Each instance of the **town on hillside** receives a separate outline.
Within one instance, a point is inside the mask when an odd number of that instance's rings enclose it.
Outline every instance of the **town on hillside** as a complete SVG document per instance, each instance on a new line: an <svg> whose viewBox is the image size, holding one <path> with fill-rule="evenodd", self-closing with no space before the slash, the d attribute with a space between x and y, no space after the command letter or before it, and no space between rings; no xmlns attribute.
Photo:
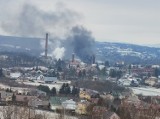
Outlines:
<svg viewBox="0 0 160 119"><path fill-rule="evenodd" d="M39 60L44 63L34 65L31 63L21 60L23 65L17 65L10 67L2 67L0 70L0 114L3 119L13 118L16 119L50 119L54 118L59 119L73 119L139 119L143 119L160 118L160 89L160 65L149 65L131 64L127 64L122 61L111 65L108 61L102 61L96 60L96 56L92 55L89 63L85 63L76 57L77 56L73 53L70 60L64 60L60 59L56 60L52 60L52 58L48 57L40 57ZM2 63L5 58L9 59L9 57L3 55L0 59ZM32 64L33 66L29 66Z"/></svg>

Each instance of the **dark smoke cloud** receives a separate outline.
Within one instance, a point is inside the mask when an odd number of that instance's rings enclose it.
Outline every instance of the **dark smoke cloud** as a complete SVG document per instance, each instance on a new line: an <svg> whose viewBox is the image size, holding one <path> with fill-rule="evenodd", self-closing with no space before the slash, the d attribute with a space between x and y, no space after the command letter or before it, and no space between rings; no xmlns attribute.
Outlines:
<svg viewBox="0 0 160 119"><path fill-rule="evenodd" d="M47 12L39 9L36 7L32 5L28 4L24 4L24 5L20 11L16 16L14 19L9 19L1 22L1 28L3 28L3 30L11 35L23 36L28 37L44 37L45 33L48 32L49 34L49 53L58 54L59 50L54 50L58 47L59 48L65 47L65 57L70 56L74 52L81 60L85 62L89 62L90 58L94 51L94 39L92 36L91 32L86 29L82 26L77 25L77 23L81 17L80 15L73 11L66 8L58 9L62 7L61 6L57 6L60 7L54 11ZM42 46L44 46L44 39L42 43ZM56 53L53 51L57 51Z"/></svg>
<svg viewBox="0 0 160 119"><path fill-rule="evenodd" d="M6 32L12 35L25 36L29 37L30 36L36 37L40 37L44 35L47 31L48 32L54 36L60 35L57 32L57 30L61 30L61 34L61 36L63 32L62 31L66 29L71 26L73 26L80 16L77 13L66 8L60 9L61 10L57 9L55 11L47 12L41 10L32 5L28 4L24 4L24 5L20 11L21 11L17 16L15 19L8 20L2 21L1 26L2 29Z"/></svg>
<svg viewBox="0 0 160 119"><path fill-rule="evenodd" d="M76 26L72 28L70 32L70 36L68 37L66 43L67 41L69 45L68 46L66 49L69 49L68 53L69 52L73 51L82 61L89 63L90 61L90 59L94 52L94 45L95 41L93 37L92 36L91 32L86 29L82 26Z"/></svg>

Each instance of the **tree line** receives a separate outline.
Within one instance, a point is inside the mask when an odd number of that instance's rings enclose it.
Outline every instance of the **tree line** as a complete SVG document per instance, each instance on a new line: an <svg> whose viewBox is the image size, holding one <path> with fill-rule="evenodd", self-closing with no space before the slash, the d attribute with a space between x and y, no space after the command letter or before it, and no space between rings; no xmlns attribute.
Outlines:
<svg viewBox="0 0 160 119"><path fill-rule="evenodd" d="M61 87L59 91L59 93L60 94L65 95L71 95L75 96L79 94L79 88L78 88L74 86L71 88L68 83L64 83ZM42 91L46 92L48 96L49 95L52 95L50 96L57 95L58 93L56 92L58 92L54 86L51 90L48 86L41 85L40 84L37 88Z"/></svg>

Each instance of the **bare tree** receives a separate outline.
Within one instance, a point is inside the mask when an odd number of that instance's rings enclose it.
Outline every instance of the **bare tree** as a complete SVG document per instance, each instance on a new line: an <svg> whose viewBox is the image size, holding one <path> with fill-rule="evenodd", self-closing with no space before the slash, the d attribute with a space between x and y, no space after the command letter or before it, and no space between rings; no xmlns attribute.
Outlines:
<svg viewBox="0 0 160 119"><path fill-rule="evenodd" d="M9 106L3 106L0 111L1 111L2 115L2 118L5 119L12 119L13 114L14 112L13 107Z"/></svg>

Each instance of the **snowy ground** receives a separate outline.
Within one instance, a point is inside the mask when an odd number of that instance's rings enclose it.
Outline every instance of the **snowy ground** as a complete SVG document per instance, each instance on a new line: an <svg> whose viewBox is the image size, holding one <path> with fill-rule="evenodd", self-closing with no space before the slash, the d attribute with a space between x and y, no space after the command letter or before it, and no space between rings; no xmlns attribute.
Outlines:
<svg viewBox="0 0 160 119"><path fill-rule="evenodd" d="M160 89L158 89L151 87L130 87L132 90L134 94L141 94L145 96L160 96Z"/></svg>
<svg viewBox="0 0 160 119"><path fill-rule="evenodd" d="M3 89L7 89L8 88L9 90L10 86L0 83L0 88Z"/></svg>

